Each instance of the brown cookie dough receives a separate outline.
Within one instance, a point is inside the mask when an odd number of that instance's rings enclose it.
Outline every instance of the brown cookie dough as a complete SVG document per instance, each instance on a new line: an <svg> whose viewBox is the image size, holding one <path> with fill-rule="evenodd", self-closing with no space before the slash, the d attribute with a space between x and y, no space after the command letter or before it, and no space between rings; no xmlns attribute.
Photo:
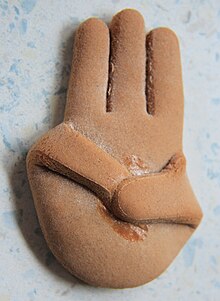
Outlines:
<svg viewBox="0 0 220 301"><path fill-rule="evenodd" d="M120 12L113 19L109 29L101 20L93 18L86 21L79 26L75 37L74 52L64 122L48 132L33 146L28 155L27 162L28 175L40 224L47 242L54 255L71 273L84 281L96 286L120 288L137 286L150 281L162 273L172 261L198 225L202 217L202 213L190 186L185 169L185 159L182 153L183 97L180 57L178 41L174 33L168 29L162 28L153 30L146 35L142 16L136 11L128 9Z"/></svg>

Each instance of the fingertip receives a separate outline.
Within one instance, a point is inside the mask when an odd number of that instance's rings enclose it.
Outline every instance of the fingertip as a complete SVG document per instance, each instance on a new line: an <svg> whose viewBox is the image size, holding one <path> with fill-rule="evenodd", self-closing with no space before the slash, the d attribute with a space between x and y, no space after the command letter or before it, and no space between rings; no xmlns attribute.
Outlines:
<svg viewBox="0 0 220 301"><path fill-rule="evenodd" d="M139 18L143 20L143 16L142 15L139 11L135 9L127 8L128 9L124 9L119 12L113 16L113 20L115 18L123 17L128 18L132 17L135 18Z"/></svg>
<svg viewBox="0 0 220 301"><path fill-rule="evenodd" d="M93 17L91 18L90 18L81 23L78 28L78 32L87 31L85 32L92 33L97 33L97 34L101 32L106 32L104 33L108 34L108 28L105 22L98 18Z"/></svg>
<svg viewBox="0 0 220 301"><path fill-rule="evenodd" d="M172 44L178 47L179 47L179 40L176 34L172 29L165 27L160 27L152 30L147 34L147 41L149 37L150 38L157 41L160 41L161 44L166 43Z"/></svg>
<svg viewBox="0 0 220 301"><path fill-rule="evenodd" d="M115 15L114 16L111 22L110 28L111 27L113 26L117 23L123 21L121 22L126 22L131 23L135 22L136 24L139 23L142 25L144 24L144 19L141 13L138 11L134 9L125 9L119 12Z"/></svg>

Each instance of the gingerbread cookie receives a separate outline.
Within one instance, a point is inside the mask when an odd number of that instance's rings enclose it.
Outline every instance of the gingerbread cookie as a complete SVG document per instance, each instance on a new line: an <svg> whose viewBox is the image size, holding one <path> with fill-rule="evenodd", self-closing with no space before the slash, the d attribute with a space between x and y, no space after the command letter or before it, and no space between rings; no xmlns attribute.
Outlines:
<svg viewBox="0 0 220 301"><path fill-rule="evenodd" d="M98 19L92 18L79 25L75 38L74 51L64 122L48 132L29 151L27 162L28 175L40 224L47 242L54 255L73 275L92 285L116 288L134 287L150 281L162 273L172 261L198 225L202 217L202 213L190 186L185 169L185 159L182 151L183 95L180 58L178 40L171 30L164 28L154 29L146 35L143 18L138 12L129 9L120 12L113 18L109 30L105 23Z"/></svg>

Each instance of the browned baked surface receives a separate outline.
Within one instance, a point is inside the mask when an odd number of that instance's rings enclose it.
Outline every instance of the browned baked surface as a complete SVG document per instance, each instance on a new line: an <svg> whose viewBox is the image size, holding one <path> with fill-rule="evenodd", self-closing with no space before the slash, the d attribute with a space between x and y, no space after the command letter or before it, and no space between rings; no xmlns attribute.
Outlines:
<svg viewBox="0 0 220 301"><path fill-rule="evenodd" d="M171 168L169 164L172 157L182 153L183 95L179 46L175 34L168 29L162 28L152 30L146 37L143 19L139 13L133 10L124 10L115 16L110 25L110 34L108 27L99 19L90 19L81 24L76 34L72 69L70 78L64 123L52 130L33 146L27 158L28 174L37 212L42 229L48 244L55 256L72 274L93 285L109 287L131 287L143 284L153 279L165 270L191 235L201 219L201 211L192 192L185 173L184 160L179 161L178 169L173 163L171 173L165 176L148 179L150 174L161 174L165 167ZM124 219L121 209L111 207L113 197L122 180L131 179L131 186L117 197L126 215ZM141 182L139 177L146 178L150 186L149 190ZM148 220L148 204L154 218ZM139 203L135 203L136 194L140 198ZM162 202L163 206L158 206L158 202Z"/></svg>

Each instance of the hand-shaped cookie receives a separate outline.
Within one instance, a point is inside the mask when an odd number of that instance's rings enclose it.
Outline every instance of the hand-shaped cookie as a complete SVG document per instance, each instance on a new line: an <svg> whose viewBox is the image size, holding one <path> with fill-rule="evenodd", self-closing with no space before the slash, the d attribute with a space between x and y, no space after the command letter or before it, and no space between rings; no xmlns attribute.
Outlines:
<svg viewBox="0 0 220 301"><path fill-rule="evenodd" d="M133 10L124 10L115 16L110 25L110 31L103 21L91 18L80 25L76 33L72 66L64 122L48 132L30 150L27 161L28 175L40 224L47 242L56 258L75 276L93 285L118 288L138 286L153 279L162 273L172 261L198 225L202 216L201 210L190 187L185 170L185 160L182 150L183 94L179 48L177 38L171 30L163 28L153 30L146 35L143 20L140 14Z"/></svg>

